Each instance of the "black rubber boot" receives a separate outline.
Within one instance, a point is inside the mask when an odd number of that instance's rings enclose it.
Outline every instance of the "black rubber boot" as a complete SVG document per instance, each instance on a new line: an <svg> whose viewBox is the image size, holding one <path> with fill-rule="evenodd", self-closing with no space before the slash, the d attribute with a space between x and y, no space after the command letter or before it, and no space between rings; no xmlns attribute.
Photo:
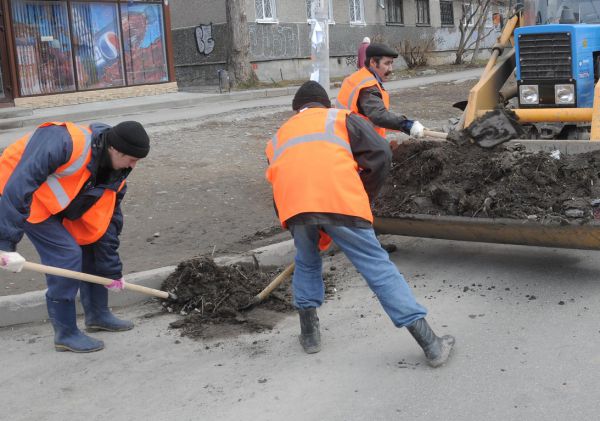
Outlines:
<svg viewBox="0 0 600 421"><path fill-rule="evenodd" d="M77 328L75 302L67 300L57 300L46 297L48 313L55 332L54 341L56 351L69 351L79 353L87 353L102 350L105 344L100 340L87 336Z"/></svg>
<svg viewBox="0 0 600 421"><path fill-rule="evenodd" d="M440 338L433 331L424 318L423 318L406 327L408 330L422 348L427 359L428 364L432 367L438 367L444 364L448 359L456 339L450 335L446 335Z"/></svg>
<svg viewBox="0 0 600 421"><path fill-rule="evenodd" d="M300 342L305 352L309 354L316 353L321 350L321 342L319 326L319 320L317 315L316 308L310 308L306 309L300 309L299 314L301 330L301 334L299 337Z"/></svg>
<svg viewBox="0 0 600 421"><path fill-rule="evenodd" d="M80 287L80 298L85 314L85 324L88 331L93 331L102 330L114 332L131 330L135 326L131 321L121 320L114 316L108 308L108 291L103 285L87 283L82 283Z"/></svg>

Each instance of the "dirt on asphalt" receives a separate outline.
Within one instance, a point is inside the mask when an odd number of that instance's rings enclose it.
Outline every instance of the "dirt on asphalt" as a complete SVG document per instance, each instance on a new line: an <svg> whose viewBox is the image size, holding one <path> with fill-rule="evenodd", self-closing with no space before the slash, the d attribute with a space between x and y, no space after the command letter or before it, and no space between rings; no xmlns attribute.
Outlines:
<svg viewBox="0 0 600 421"><path fill-rule="evenodd" d="M291 287L289 279L285 280L260 303L249 309L245 309L252 299L270 283L282 269L265 272L245 265L217 266L210 257L205 256L180 263L175 271L163 282L161 289L177 295L177 301L163 300L162 305L164 310L171 313L178 313L183 317L170 324L171 328L181 329L181 335L197 339L202 339L244 332L257 332L272 329L283 313L293 312ZM327 300L335 294L336 290L331 272L324 271L325 296ZM222 325L227 325L229 329L224 329Z"/></svg>

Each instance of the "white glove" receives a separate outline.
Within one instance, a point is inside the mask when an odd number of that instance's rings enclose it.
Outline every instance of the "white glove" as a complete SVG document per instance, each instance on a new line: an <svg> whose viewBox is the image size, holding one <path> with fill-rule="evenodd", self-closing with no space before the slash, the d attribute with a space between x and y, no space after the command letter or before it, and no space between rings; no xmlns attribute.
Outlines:
<svg viewBox="0 0 600 421"><path fill-rule="evenodd" d="M8 252L0 251L0 268L11 271L16 273L21 271L26 260L19 253L15 252Z"/></svg>
<svg viewBox="0 0 600 421"><path fill-rule="evenodd" d="M410 136L416 138L422 138L424 135L424 131L425 129L423 125L418 121L414 121L412 126L410 130Z"/></svg>

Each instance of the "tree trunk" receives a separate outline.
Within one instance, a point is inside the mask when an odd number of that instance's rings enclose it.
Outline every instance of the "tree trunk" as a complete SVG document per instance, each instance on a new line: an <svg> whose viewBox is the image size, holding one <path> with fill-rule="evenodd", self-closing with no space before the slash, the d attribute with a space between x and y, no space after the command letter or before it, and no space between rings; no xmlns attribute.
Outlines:
<svg viewBox="0 0 600 421"><path fill-rule="evenodd" d="M256 83L257 79L250 62L250 41L244 0L226 0L226 16L229 35L229 46L227 59L230 79L233 85L237 86L241 84L252 84Z"/></svg>

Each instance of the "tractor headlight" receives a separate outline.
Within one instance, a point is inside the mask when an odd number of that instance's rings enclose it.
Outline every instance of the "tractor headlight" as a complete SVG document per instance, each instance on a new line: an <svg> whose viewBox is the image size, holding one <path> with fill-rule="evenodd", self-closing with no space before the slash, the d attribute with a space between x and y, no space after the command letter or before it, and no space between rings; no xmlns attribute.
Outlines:
<svg viewBox="0 0 600 421"><path fill-rule="evenodd" d="M528 105L539 104L539 92L538 85L521 85L519 88L519 98L521 104Z"/></svg>
<svg viewBox="0 0 600 421"><path fill-rule="evenodd" d="M575 99L574 84L561 84L559 85L555 85L554 89L555 91L555 104L575 104Z"/></svg>

